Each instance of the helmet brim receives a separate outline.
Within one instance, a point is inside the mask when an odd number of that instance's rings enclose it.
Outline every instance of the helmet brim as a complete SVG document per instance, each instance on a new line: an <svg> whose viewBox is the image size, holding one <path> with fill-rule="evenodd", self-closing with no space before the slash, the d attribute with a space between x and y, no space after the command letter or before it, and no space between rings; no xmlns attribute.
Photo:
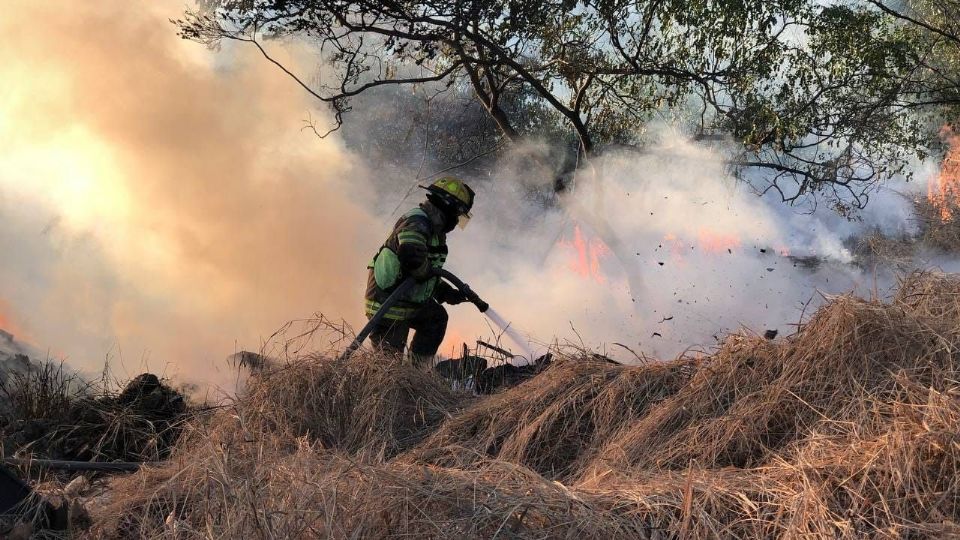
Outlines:
<svg viewBox="0 0 960 540"><path fill-rule="evenodd" d="M471 217L470 208L466 208L463 202L458 199L451 194L443 190L436 189L431 186L418 185L418 187L427 191L440 197L445 197L451 204L455 205L458 211L458 215L466 216L469 220Z"/></svg>

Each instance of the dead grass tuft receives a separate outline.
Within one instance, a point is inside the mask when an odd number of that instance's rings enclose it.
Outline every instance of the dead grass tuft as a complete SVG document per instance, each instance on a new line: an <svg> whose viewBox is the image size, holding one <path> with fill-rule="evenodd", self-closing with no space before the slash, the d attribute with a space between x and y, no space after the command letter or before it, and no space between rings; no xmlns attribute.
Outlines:
<svg viewBox="0 0 960 540"><path fill-rule="evenodd" d="M913 200L914 211L920 230L919 240L923 244L931 248L947 253L957 253L960 249L960 206L951 202L947 207L951 219L944 219L944 209L925 197L918 197Z"/></svg>
<svg viewBox="0 0 960 540"><path fill-rule="evenodd" d="M113 390L103 381L85 381L58 363L42 362L20 372L12 372L0 384L0 398L8 404L8 409L0 417L0 432L3 436L3 453L46 458L87 461L155 461L166 458L177 439L181 423L186 419L187 408L183 396L152 375L144 374L133 380L122 393Z"/></svg>
<svg viewBox="0 0 960 540"><path fill-rule="evenodd" d="M651 408L682 388L695 368L694 359L634 367L622 366L585 356L560 358L534 379L493 397L482 400L445 423L440 429L406 458L460 468L478 461L494 458L524 465L551 479L568 479L578 474L623 426L643 417Z"/></svg>
<svg viewBox="0 0 960 540"><path fill-rule="evenodd" d="M446 419L468 399L466 395L452 391L446 383L429 372L413 369L397 362L358 353L348 361L335 361L319 356L311 356L282 368L261 374L251 385L248 397L241 403L241 409L249 414L250 420L289 430L296 436L305 436L326 448L339 450L370 461L383 461L411 447Z"/></svg>

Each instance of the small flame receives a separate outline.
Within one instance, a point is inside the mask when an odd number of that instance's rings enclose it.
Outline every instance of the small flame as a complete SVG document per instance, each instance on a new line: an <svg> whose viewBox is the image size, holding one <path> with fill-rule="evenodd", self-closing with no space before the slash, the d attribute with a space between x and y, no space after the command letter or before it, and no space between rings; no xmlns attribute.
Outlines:
<svg viewBox="0 0 960 540"><path fill-rule="evenodd" d="M701 227L697 233L697 238L695 242L680 238L675 234L669 233L664 236L661 247L670 253L673 262L683 265L687 256L695 250L712 255L731 252L741 247L743 243L736 234L713 231L705 227Z"/></svg>
<svg viewBox="0 0 960 540"><path fill-rule="evenodd" d="M5 303L0 299L0 329L18 338L19 341L23 341L30 338L26 334L25 330L19 325L13 317L8 315L11 311Z"/></svg>
<svg viewBox="0 0 960 540"><path fill-rule="evenodd" d="M708 253L720 253L738 248L742 245L739 238L733 234L713 232L705 228L701 228L698 233L698 244L701 249Z"/></svg>
<svg viewBox="0 0 960 540"><path fill-rule="evenodd" d="M663 246L670 254L672 262L681 266L687 264L684 258L689 248L674 234L669 233L664 236L663 242Z"/></svg>
<svg viewBox="0 0 960 540"><path fill-rule="evenodd" d="M572 271L585 278L589 278L602 284L607 281L602 271L601 262L610 252L609 248L598 238L589 238L584 235L579 225L575 225L573 242L561 240L559 244L573 248L573 258L569 266Z"/></svg>
<svg viewBox="0 0 960 540"><path fill-rule="evenodd" d="M954 212L960 204L960 136L952 126L947 125L941 130L940 135L948 144L949 149L944 159L939 176L928 185L928 199L939 212L941 220L946 223L954 219Z"/></svg>

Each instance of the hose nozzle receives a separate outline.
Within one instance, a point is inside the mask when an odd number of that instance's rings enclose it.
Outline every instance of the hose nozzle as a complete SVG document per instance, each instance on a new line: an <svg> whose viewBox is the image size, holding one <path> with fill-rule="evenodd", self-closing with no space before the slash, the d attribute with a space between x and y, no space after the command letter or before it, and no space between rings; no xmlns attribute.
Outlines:
<svg viewBox="0 0 960 540"><path fill-rule="evenodd" d="M482 300L477 293L472 290L467 284L463 283L460 289L468 301L475 305L482 314L489 309L489 304Z"/></svg>
<svg viewBox="0 0 960 540"><path fill-rule="evenodd" d="M463 293L467 300L475 305L481 313L485 313L489 308L489 304L483 301L468 285L451 273L449 271L441 269L438 274L445 279L450 282L462 293Z"/></svg>
<svg viewBox="0 0 960 540"><path fill-rule="evenodd" d="M489 304L482 300L478 296L474 295L474 298L470 299L470 300L478 309L481 313L485 313L489 308Z"/></svg>

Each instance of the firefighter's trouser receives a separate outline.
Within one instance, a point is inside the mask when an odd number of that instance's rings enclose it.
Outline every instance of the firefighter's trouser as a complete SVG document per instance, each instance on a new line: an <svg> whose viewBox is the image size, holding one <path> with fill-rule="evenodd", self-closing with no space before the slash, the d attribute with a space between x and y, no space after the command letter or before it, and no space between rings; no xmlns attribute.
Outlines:
<svg viewBox="0 0 960 540"><path fill-rule="evenodd" d="M420 358L430 357L436 354L444 338L448 320L448 315L445 309L434 299L430 299L417 311L413 317L403 320L384 319L371 331L370 338L375 348L389 354L398 356L402 354L406 345L408 334L412 328L415 332L410 347L411 354Z"/></svg>

